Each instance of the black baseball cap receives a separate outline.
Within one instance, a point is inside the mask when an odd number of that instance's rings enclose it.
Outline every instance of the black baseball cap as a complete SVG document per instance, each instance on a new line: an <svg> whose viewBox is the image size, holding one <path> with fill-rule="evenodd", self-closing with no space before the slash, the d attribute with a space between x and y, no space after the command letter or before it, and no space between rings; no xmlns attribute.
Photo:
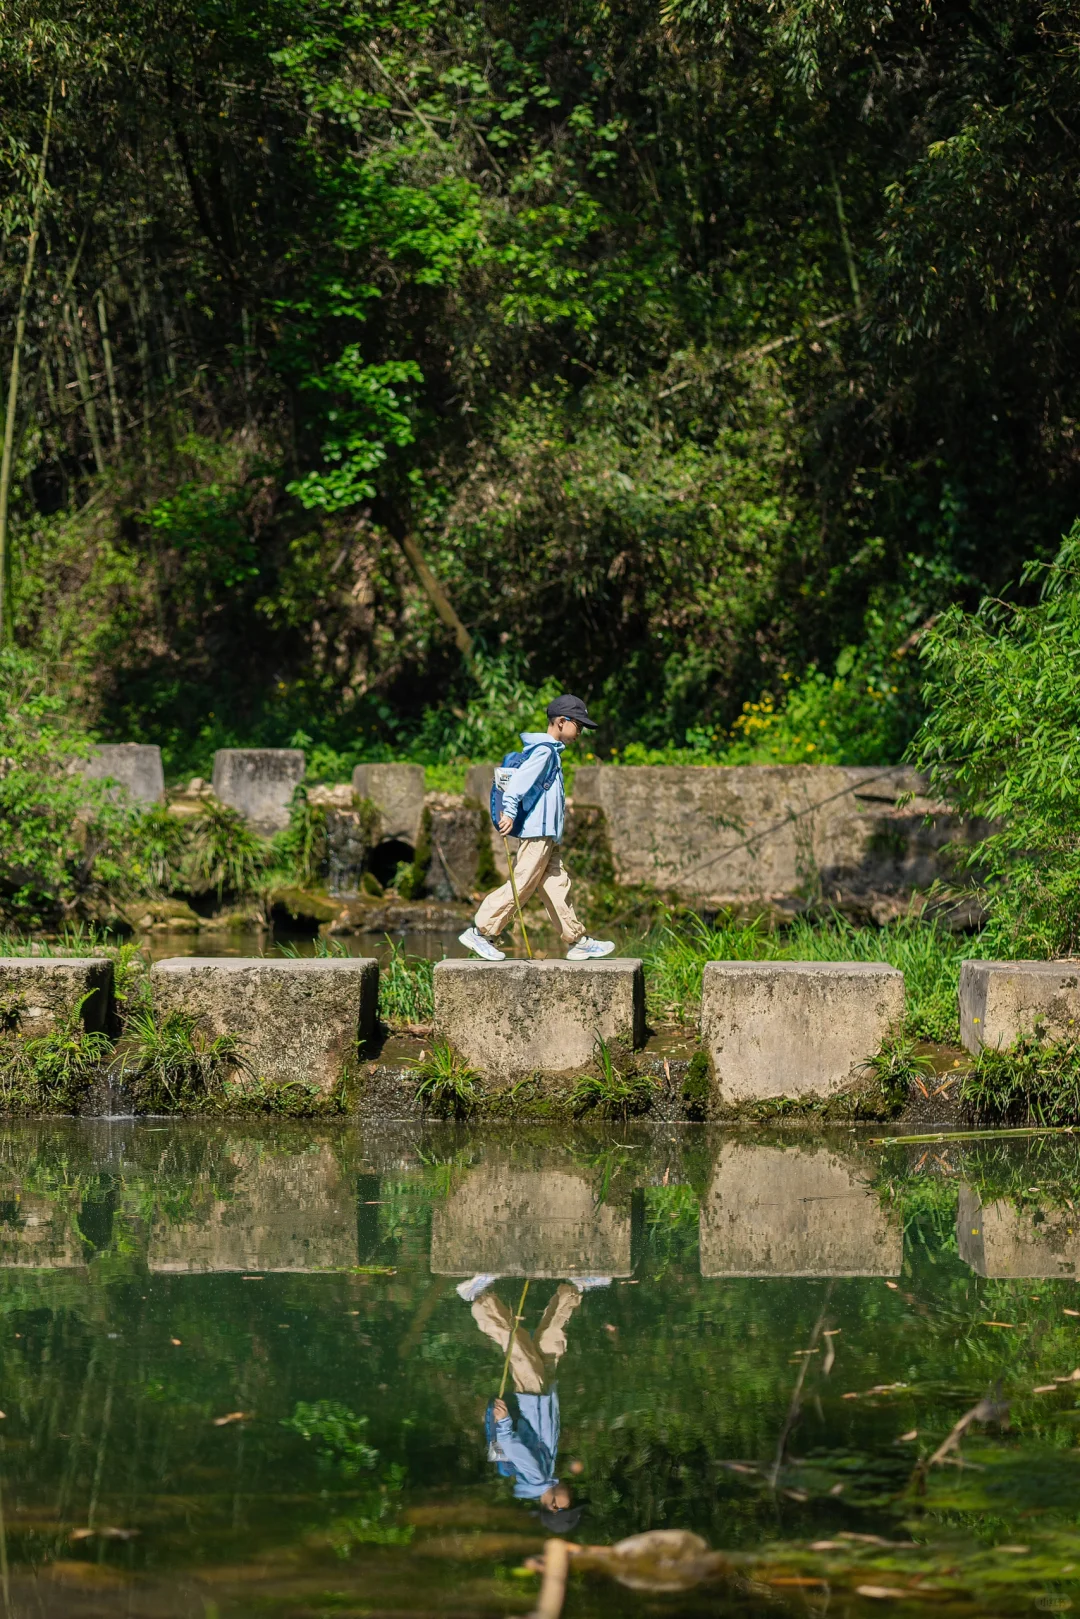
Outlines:
<svg viewBox="0 0 1080 1619"><path fill-rule="evenodd" d="M559 717L564 717L574 721L583 729L596 729L598 724L589 717L585 703L579 698L570 694L564 694L550 701L546 711L549 722Z"/></svg>

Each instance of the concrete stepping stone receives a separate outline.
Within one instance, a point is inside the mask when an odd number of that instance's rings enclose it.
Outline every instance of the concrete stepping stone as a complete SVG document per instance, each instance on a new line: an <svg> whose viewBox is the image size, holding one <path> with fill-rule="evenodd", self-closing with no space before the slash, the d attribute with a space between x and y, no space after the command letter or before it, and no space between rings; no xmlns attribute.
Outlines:
<svg viewBox="0 0 1080 1619"><path fill-rule="evenodd" d="M890 1223L873 1189L867 1184L864 1167L829 1149L783 1148L729 1142L723 1144L700 1213L700 1266L704 1277L765 1276L897 1276L902 1266L903 1234L900 1223Z"/></svg>
<svg viewBox="0 0 1080 1619"><path fill-rule="evenodd" d="M983 1206L979 1192L968 1185L960 1185L956 1227L959 1256L979 1276L990 1278L1044 1279L1076 1277L1080 1255L1080 1217L1065 1209L1053 1210L1019 1209L1005 1198ZM1037 1224L1035 1218L1037 1212L1042 1216Z"/></svg>
<svg viewBox="0 0 1080 1619"><path fill-rule="evenodd" d="M165 799L165 783L160 746L155 745L133 744L105 744L95 747L87 761L81 766L81 774L88 779L111 779L116 782L118 789L135 803L163 803Z"/></svg>
<svg viewBox="0 0 1080 1619"><path fill-rule="evenodd" d="M188 1218L170 1218L159 1207L152 1218L147 1265L152 1272L305 1272L352 1267L357 1261L357 1219L353 1177L344 1174L330 1145L287 1155L261 1153L258 1143L239 1143L229 1152L229 1169L234 1171L225 1197L210 1183L196 1184L193 1210Z"/></svg>
<svg viewBox="0 0 1080 1619"><path fill-rule="evenodd" d="M215 796L242 815L256 832L268 836L287 827L293 793L304 777L305 754L299 749L221 749L214 754L212 785Z"/></svg>
<svg viewBox="0 0 1080 1619"><path fill-rule="evenodd" d="M419 838L425 798L424 769L419 765L386 763L382 764L362 764L353 769L352 790L360 797L374 804L380 815L379 841L401 841L415 848Z"/></svg>
<svg viewBox="0 0 1080 1619"><path fill-rule="evenodd" d="M902 1028L905 1000L903 972L883 964L859 962L751 962L713 961L704 967L700 1025L701 1039L712 1061L717 1093L728 1103L783 1097L829 1096L859 1076L889 1033Z"/></svg>
<svg viewBox="0 0 1080 1619"><path fill-rule="evenodd" d="M960 965L959 996L961 1039L965 1049L976 1055L986 1046L1008 1050L1021 1036L1034 1034L1043 1043L1076 1038L1080 1033L1080 963L1044 961L996 961L966 960Z"/></svg>
<svg viewBox="0 0 1080 1619"><path fill-rule="evenodd" d="M159 961L150 971L153 1002L159 1016L175 1008L201 1015L207 1035L232 1034L239 1037L257 1076L276 1083L299 1081L329 1093L347 1068L355 1068L358 1044L374 1032L378 992L378 963L374 958L292 959L181 957Z"/></svg>
<svg viewBox="0 0 1080 1619"><path fill-rule="evenodd" d="M493 963L470 960L443 960L434 967L434 1027L436 1037L446 1040L486 1078L501 1083L529 1073L559 1075L584 1067L593 1058L598 1037L635 1046L645 1043L645 1000L643 965L639 959L611 957L594 961L516 960Z"/></svg>
<svg viewBox="0 0 1080 1619"><path fill-rule="evenodd" d="M480 1273L548 1279L598 1275L629 1276L632 1271L632 1205L614 1206L597 1201L595 1185L584 1176L560 1170L520 1170L509 1164L485 1165L473 1169L446 1202L433 1209L430 1264L433 1274L467 1277Z"/></svg>
<svg viewBox="0 0 1080 1619"><path fill-rule="evenodd" d="M57 1023L65 1020L84 996L89 996L82 1008L81 1019L87 1031L100 1031L105 1028L110 1008L113 978L113 962L107 957L0 957L0 1008L9 1009L17 1034L28 1038L47 1034Z"/></svg>

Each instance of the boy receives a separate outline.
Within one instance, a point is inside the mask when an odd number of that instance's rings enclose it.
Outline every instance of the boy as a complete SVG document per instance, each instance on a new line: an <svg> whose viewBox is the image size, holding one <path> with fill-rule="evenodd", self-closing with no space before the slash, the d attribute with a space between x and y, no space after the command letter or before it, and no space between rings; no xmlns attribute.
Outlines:
<svg viewBox="0 0 1080 1619"><path fill-rule="evenodd" d="M549 1533L566 1534L576 1526L582 1511L572 1505L571 1489L555 1473L560 1433L560 1411L555 1372L567 1348L565 1326L587 1290L610 1286L610 1276L577 1277L558 1285L534 1334L527 1333L493 1289L494 1275L478 1275L458 1285L457 1294L469 1304L478 1327L507 1357L516 1397L517 1417L501 1396L489 1402L484 1418L488 1453L500 1476L513 1480L514 1498L538 1503L542 1523Z"/></svg>
<svg viewBox="0 0 1080 1619"><path fill-rule="evenodd" d="M521 906L539 889L547 913L567 947L567 960L585 960L608 956L615 950L614 942L589 938L577 917L570 898L570 878L561 861L560 847L564 824L565 795L561 763L558 757L552 779L525 819L513 865ZM567 744L576 741L584 729L596 729L596 723L589 718L584 701L566 693L549 703L547 733L521 733L525 758L511 776L503 793L503 815L497 830L505 836L510 833L521 797L542 778L550 763L552 747L558 756ZM493 942L511 921L516 909L512 884L508 881L483 899L473 925L459 936L460 944L487 961L498 962L506 958Z"/></svg>

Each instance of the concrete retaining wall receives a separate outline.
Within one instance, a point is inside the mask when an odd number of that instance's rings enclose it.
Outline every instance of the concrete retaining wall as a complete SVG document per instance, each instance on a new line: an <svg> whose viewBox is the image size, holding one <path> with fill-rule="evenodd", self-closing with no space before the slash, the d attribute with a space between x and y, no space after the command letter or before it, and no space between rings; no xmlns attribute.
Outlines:
<svg viewBox="0 0 1080 1619"><path fill-rule="evenodd" d="M583 766L574 778L574 805L597 805L605 814L617 881L627 884L647 883L699 904L737 904L763 900L781 902L800 897L833 900L864 896L868 911L880 910L879 921L890 915L889 897L899 898L942 877L941 848L970 835L959 820L925 797L923 777L904 767L747 766L743 767L633 767Z"/></svg>
<svg viewBox="0 0 1080 1619"><path fill-rule="evenodd" d="M0 957L0 1005L10 1009L10 1018L17 1033L25 1037L34 1037L48 1033L58 1021L66 1019L84 996L89 996L82 1008L81 1019L88 1031L104 1030L109 1015L113 980L113 964L108 958L78 957Z"/></svg>
<svg viewBox="0 0 1080 1619"><path fill-rule="evenodd" d="M328 1093L357 1059L357 1046L373 1032L377 1010L378 963L369 958L287 960L189 957L156 962L150 973L154 1005L159 1014L175 1008L200 1015L209 1035L238 1035L257 1076L278 1083L298 1081Z"/></svg>
<svg viewBox="0 0 1080 1619"><path fill-rule="evenodd" d="M968 1051L977 1054L985 1046L1006 1050L1022 1036L1033 1034L1044 1042L1075 1038L1080 1031L1080 963L1035 961L1001 962L970 960L962 962L959 987L961 1041Z"/></svg>
<svg viewBox="0 0 1080 1619"><path fill-rule="evenodd" d="M293 793L304 777L305 757L302 751L295 749L223 749L215 752L212 783L215 795L243 815L255 831L268 836L287 827Z"/></svg>
<svg viewBox="0 0 1080 1619"><path fill-rule="evenodd" d="M859 1077L890 1031L901 1029L905 997L903 973L884 964L841 962L722 962L709 962L704 967L700 1027L702 1041L711 1059L717 1095L725 1102L734 1103L769 1098L831 1095Z"/></svg>
<svg viewBox="0 0 1080 1619"><path fill-rule="evenodd" d="M591 1275L629 1276L632 1271L632 1224L630 1204L618 1208L597 1201L595 1188L585 1177L560 1170L519 1170L508 1164L485 1164L471 1171L446 1203L432 1211L431 1270L435 1275L470 1276L478 1273L552 1279Z"/></svg>
<svg viewBox="0 0 1080 1619"><path fill-rule="evenodd" d="M828 1149L782 1148L726 1143L722 1149L700 1212L700 1264L704 1277L749 1276L894 1276L901 1273L903 1234L900 1224L891 1224L857 1164Z"/></svg>
<svg viewBox="0 0 1080 1619"><path fill-rule="evenodd" d="M593 1058L597 1037L639 1045L644 1041L644 976L640 960L611 958L599 961L569 962L564 960L485 962L445 959L434 968L434 1024L436 1036L445 1039L488 1079L498 1082L533 1072L559 1074L582 1068Z"/></svg>
<svg viewBox="0 0 1080 1619"><path fill-rule="evenodd" d="M982 1277L1028 1279L1076 1278L1080 1256L1080 1220L1067 1210L1041 1211L1038 1225L1035 1208L1021 1211L1005 1199L983 1206L978 1191L963 1184L960 1189L956 1230L960 1258Z"/></svg>
<svg viewBox="0 0 1080 1619"><path fill-rule="evenodd" d="M155 745L131 744L104 744L96 747L82 769L82 774L88 779L112 779L127 797L137 803L165 802L165 782L160 748Z"/></svg>

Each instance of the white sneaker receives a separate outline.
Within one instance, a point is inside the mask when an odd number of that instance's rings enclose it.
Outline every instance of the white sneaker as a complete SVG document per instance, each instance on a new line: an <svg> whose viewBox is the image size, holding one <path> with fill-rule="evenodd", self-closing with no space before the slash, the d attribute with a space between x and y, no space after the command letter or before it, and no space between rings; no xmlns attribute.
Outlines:
<svg viewBox="0 0 1080 1619"><path fill-rule="evenodd" d="M471 1303L491 1286L498 1279L497 1275L489 1274L479 1274L458 1284L455 1290L460 1298L466 1302Z"/></svg>
<svg viewBox="0 0 1080 1619"><path fill-rule="evenodd" d="M566 960L584 960L605 957L613 953L615 948L614 942L598 940L585 936L567 951Z"/></svg>
<svg viewBox="0 0 1080 1619"><path fill-rule="evenodd" d="M487 961L498 962L505 960L505 954L499 950L495 945L474 927L470 927L459 936L459 942L472 952Z"/></svg>
<svg viewBox="0 0 1080 1619"><path fill-rule="evenodd" d="M572 1276L568 1278L571 1285L581 1292L610 1286L612 1282L611 1276L596 1276L576 1277Z"/></svg>

